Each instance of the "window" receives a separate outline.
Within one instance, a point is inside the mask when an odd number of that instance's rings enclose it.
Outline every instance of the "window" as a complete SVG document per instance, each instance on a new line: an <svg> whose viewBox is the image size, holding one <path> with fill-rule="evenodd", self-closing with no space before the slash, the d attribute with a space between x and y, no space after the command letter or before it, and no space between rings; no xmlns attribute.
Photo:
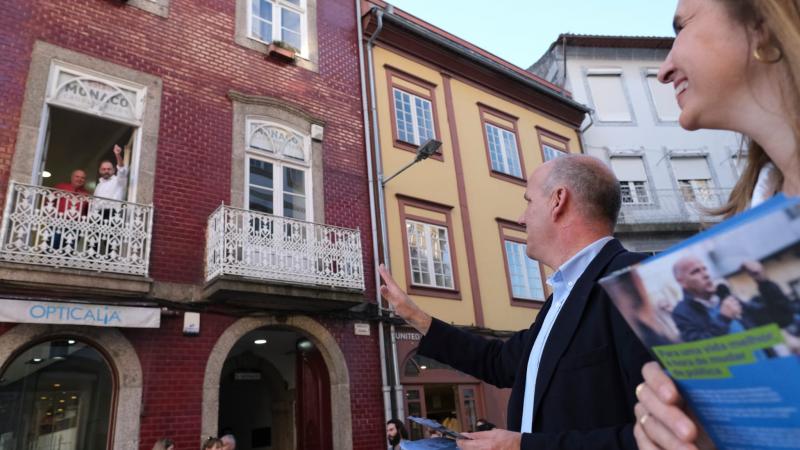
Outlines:
<svg viewBox="0 0 800 450"><path fill-rule="evenodd" d="M248 120L247 125L249 131L247 145L246 199L245 204L248 209L275 215L308 221L312 220L311 195L311 180L307 152L307 138L293 131L277 125L257 120Z"/></svg>
<svg viewBox="0 0 800 450"><path fill-rule="evenodd" d="M406 272L407 292L411 294L451 299L460 299L457 263L454 251L451 211L452 207L424 200L397 194L400 216L400 231L403 241L403 253Z"/></svg>
<svg viewBox="0 0 800 450"><path fill-rule="evenodd" d="M712 196L711 191L710 180L698 179L693 180L678 180L678 186L685 201L690 202L705 202L711 199Z"/></svg>
<svg viewBox="0 0 800 450"><path fill-rule="evenodd" d="M650 203L649 197L647 192L646 183L643 181L620 181L621 197L622 204L646 204Z"/></svg>
<svg viewBox="0 0 800 450"><path fill-rule="evenodd" d="M656 115L659 121L672 122L677 121L680 114L680 110L675 97L675 92L671 84L667 85L657 81L657 69L649 69L646 74L646 79L653 105L655 109Z"/></svg>
<svg viewBox="0 0 800 450"><path fill-rule="evenodd" d="M519 178L523 177L517 145L516 135L512 132L486 122L485 126L486 138L489 150L492 170L496 171Z"/></svg>
<svg viewBox="0 0 800 450"><path fill-rule="evenodd" d="M0 442L0 448L56 448L66 450L100 450L108 447L112 417L112 401L114 393L113 375L110 367L102 354L92 347L74 339L62 339L41 343L30 347L15 358L2 374L3 382L0 386Z"/></svg>
<svg viewBox="0 0 800 450"><path fill-rule="evenodd" d="M632 117L623 85L621 71L616 69L593 69L588 72L587 76L587 80L596 115L599 121L610 122L628 122L632 121Z"/></svg>
<svg viewBox="0 0 800 450"><path fill-rule="evenodd" d="M436 139L441 135L438 125L437 111L435 91L436 85L426 80L402 71L386 64L384 68L387 79L388 104L392 122L393 147L415 153L419 145L423 144L430 139ZM444 160L440 149L431 158L440 161Z"/></svg>
<svg viewBox="0 0 800 450"><path fill-rule="evenodd" d="M435 137L433 125L432 103L428 100L401 90L395 87L393 90L397 137L401 141L415 145L419 145Z"/></svg>
<svg viewBox="0 0 800 450"><path fill-rule="evenodd" d="M569 153L569 138L550 131L540 126L536 126L537 133L542 154L542 161L546 162L565 155Z"/></svg>
<svg viewBox="0 0 800 450"><path fill-rule="evenodd" d="M479 102L477 104L484 135L484 142L489 170L489 175L494 178L521 185L525 185L525 166L520 149L519 136L517 124L518 118L492 107Z"/></svg>
<svg viewBox="0 0 800 450"><path fill-rule="evenodd" d="M547 162L549 161L565 155L566 153L563 151L546 144L543 144L542 147L543 158L543 162Z"/></svg>
<svg viewBox="0 0 800 450"><path fill-rule="evenodd" d="M712 199L712 193L711 176L708 164L705 157L683 157L681 158L672 158L671 162L680 191L684 200L688 202L699 202L704 203Z"/></svg>
<svg viewBox="0 0 800 450"><path fill-rule="evenodd" d="M538 308L548 295L543 281L544 277L543 267L535 260L527 257L527 235L524 227L512 221L497 218L500 240L505 266L507 283L511 306L517 306Z"/></svg>
<svg viewBox="0 0 800 450"><path fill-rule="evenodd" d="M299 50L301 54L307 54L306 46L306 9L305 0L249 0L250 4L249 13L249 37L263 42L282 41Z"/></svg>
<svg viewBox="0 0 800 450"><path fill-rule="evenodd" d="M430 287L451 289L454 287L452 265L449 247L448 228L412 220L406 220L406 228L412 284Z"/></svg>
<svg viewBox="0 0 800 450"><path fill-rule="evenodd" d="M545 295L540 266L538 262L528 257L526 253L526 244L520 242L504 239L504 245L512 293L513 298L527 300L544 301Z"/></svg>
<svg viewBox="0 0 800 450"><path fill-rule="evenodd" d="M649 204L651 201L648 192L647 177L642 158L634 156L635 157L611 157L611 164L612 170L620 181L621 195L623 205Z"/></svg>

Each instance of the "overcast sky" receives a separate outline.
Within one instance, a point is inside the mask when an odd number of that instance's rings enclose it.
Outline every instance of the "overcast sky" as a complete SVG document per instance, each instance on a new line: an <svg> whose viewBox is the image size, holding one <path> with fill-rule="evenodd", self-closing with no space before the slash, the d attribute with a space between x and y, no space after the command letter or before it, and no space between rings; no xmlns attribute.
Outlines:
<svg viewBox="0 0 800 450"><path fill-rule="evenodd" d="M395 6L509 61L525 69L540 57L560 33L619 35L673 36L671 24L677 0L465 0L388 0Z"/></svg>

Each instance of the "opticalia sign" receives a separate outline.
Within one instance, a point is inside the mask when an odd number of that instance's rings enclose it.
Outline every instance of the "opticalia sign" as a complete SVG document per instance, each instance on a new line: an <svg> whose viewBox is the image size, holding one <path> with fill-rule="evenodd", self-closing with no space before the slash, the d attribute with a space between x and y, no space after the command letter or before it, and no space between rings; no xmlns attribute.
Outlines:
<svg viewBox="0 0 800 450"><path fill-rule="evenodd" d="M67 303L28 301L0 299L0 322L54 324L84 325L88 326L109 327L154 328L160 327L160 308L131 307L107 305Z"/></svg>

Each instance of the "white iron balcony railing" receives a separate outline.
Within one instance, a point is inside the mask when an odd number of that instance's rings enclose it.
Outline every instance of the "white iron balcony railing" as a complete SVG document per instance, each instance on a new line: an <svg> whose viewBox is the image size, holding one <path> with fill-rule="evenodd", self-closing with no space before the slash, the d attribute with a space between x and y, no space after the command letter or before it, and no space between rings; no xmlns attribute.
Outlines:
<svg viewBox="0 0 800 450"><path fill-rule="evenodd" d="M364 278L361 239L358 230L323 225L252 211L234 208L222 205L209 217L207 230L206 273L207 282L222 275L233 275L262 280L276 281L299 284L364 290Z"/></svg>
<svg viewBox="0 0 800 450"><path fill-rule="evenodd" d="M628 195L623 191L623 202L618 223L629 225L637 224L694 223L712 222L720 219L709 215L708 210L724 205L730 194L730 189L709 188L695 189L686 188L682 189L665 189L649 190L645 189Z"/></svg>
<svg viewBox="0 0 800 450"><path fill-rule="evenodd" d="M106 199L49 188L11 182L7 196L0 233L0 261L143 276L147 276L148 272L153 210L152 206Z"/></svg>

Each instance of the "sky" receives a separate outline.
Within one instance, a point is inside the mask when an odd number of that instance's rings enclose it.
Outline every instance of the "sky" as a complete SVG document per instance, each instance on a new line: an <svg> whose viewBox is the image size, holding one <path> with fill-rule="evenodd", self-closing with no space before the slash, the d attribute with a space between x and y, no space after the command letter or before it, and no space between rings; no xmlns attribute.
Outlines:
<svg viewBox="0 0 800 450"><path fill-rule="evenodd" d="M672 20L677 0L389 0L390 3L446 31L470 42L520 67L527 68L541 56L555 39L562 33L618 35L673 36Z"/></svg>

